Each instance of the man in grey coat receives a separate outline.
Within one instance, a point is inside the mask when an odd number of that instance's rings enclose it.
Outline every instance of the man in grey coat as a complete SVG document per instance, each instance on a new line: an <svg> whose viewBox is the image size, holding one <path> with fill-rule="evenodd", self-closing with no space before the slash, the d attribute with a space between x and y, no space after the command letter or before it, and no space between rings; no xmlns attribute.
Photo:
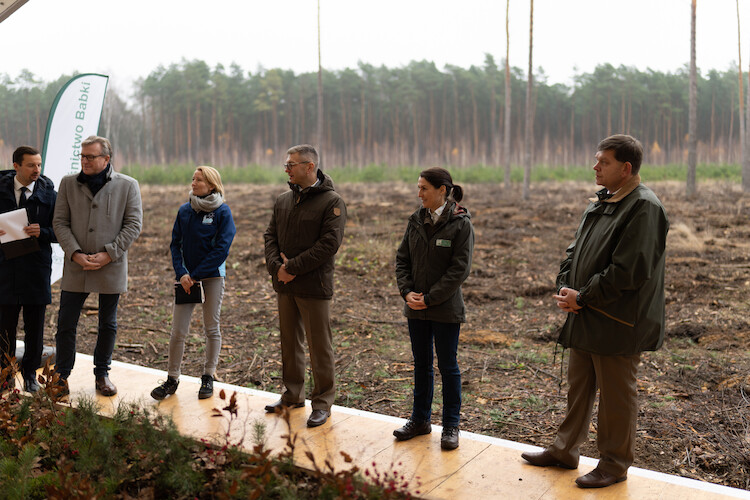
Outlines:
<svg viewBox="0 0 750 500"><path fill-rule="evenodd" d="M135 179L114 171L110 163L112 148L108 139L91 135L81 143L81 173L65 176L61 181L53 221L54 232L65 254L56 340L57 357L56 369L64 383L64 392L68 391L67 380L74 366L76 351L76 332L81 310L88 295L93 292L99 294L99 320L97 341L94 352L94 370L96 390L104 396L114 396L118 391L108 377L117 331L117 308L119 297L127 288L127 250L140 234L142 223L142 208L139 187Z"/></svg>

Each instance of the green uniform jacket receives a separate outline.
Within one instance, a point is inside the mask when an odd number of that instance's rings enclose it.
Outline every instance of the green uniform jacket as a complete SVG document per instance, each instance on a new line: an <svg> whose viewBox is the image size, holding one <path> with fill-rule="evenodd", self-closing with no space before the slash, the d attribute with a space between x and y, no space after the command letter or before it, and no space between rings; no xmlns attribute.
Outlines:
<svg viewBox="0 0 750 500"><path fill-rule="evenodd" d="M465 323L465 309L461 286L468 276L471 268L474 239L474 233L468 210L449 201L435 226L431 237L424 223L425 217L429 217L427 210L423 208L416 211L409 219L405 233L396 255L396 272L398 288L403 298L410 292L423 293L427 309L416 311L404 304L404 315L408 318L450 323Z"/></svg>
<svg viewBox="0 0 750 500"><path fill-rule="evenodd" d="M565 286L579 291L586 306L576 314L569 313L558 340L563 346L602 355L630 355L659 348L663 344L665 329L665 303L664 288L666 240L669 224L665 209L654 193L640 182L640 177L636 174L611 199L603 200L606 190L596 193L600 200L592 201L584 213L573 242L566 250L567 257L562 261L557 279L558 290Z"/></svg>
<svg viewBox="0 0 750 500"><path fill-rule="evenodd" d="M335 255L342 241L346 222L346 207L344 201L335 191L331 178L318 170L319 185L302 190L296 185L290 184L291 190L279 196L275 203L270 223L264 235L266 267L272 278L274 290L278 293L290 294L305 298L330 299L333 295L333 280ZM283 263L281 256L282 251L288 259L287 271L297 277L290 282L285 284L278 281L277 274Z"/></svg>

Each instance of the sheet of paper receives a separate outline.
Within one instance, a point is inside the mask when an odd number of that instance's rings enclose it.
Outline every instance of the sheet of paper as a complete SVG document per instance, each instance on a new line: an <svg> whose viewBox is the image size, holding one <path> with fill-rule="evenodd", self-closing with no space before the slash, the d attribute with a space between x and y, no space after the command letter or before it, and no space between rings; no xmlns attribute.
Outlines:
<svg viewBox="0 0 750 500"><path fill-rule="evenodd" d="M0 236L0 243L6 243L30 237L22 229L29 224L26 210L24 208L0 214L0 229L4 230L6 234Z"/></svg>

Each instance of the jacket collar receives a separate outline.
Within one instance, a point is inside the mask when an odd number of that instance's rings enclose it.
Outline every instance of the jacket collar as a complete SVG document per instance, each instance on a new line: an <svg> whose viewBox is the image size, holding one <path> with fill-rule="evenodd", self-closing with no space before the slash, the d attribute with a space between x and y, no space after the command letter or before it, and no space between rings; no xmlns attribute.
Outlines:
<svg viewBox="0 0 750 500"><path fill-rule="evenodd" d="M604 188L596 192L596 198L591 198L588 200L593 203L597 202L608 203L617 203L623 199L640 185L641 181L640 174L632 175L626 182L614 195L608 196L607 189Z"/></svg>
<svg viewBox="0 0 750 500"><path fill-rule="evenodd" d="M467 218L471 218L469 211L464 207L459 205L453 201L449 201L446 205L439 219L435 224L435 226L442 224L447 221L456 218L466 217ZM424 225L426 218L429 218L428 210L422 207L415 211L410 218L412 219L420 225Z"/></svg>
<svg viewBox="0 0 750 500"><path fill-rule="evenodd" d="M315 193L324 191L335 190L332 179L328 175L324 174L320 168L318 168L317 172L318 184L302 189L299 185L288 182L290 189L298 195L306 195L310 193Z"/></svg>
<svg viewBox="0 0 750 500"><path fill-rule="evenodd" d="M55 191L52 181L47 177L41 174L35 183L33 191L28 195L28 199L37 198L43 203L51 203L51 191ZM0 193L9 194L15 201L15 197L13 191L15 187L14 178L15 180L15 170L5 170L0 172Z"/></svg>

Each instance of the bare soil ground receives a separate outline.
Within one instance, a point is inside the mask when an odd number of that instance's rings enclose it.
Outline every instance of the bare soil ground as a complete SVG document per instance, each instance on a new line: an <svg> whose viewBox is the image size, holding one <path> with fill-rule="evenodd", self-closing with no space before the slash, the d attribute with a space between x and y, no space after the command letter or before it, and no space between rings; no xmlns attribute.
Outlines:
<svg viewBox="0 0 750 500"><path fill-rule="evenodd" d="M639 375L640 398L636 466L750 490L750 309L747 298L750 275L750 200L733 184L700 184L697 199L685 200L683 184L659 183L650 185L664 202L671 220L667 260L667 341L661 351L643 354ZM554 342L563 319L551 299L559 263L595 185L566 183L535 185L530 202L523 202L517 189L508 191L497 185L467 185L464 203L472 212L477 236L473 270L464 288L468 310L458 354L463 376L462 429L540 446L550 442L564 413L566 384ZM361 185L338 186L350 209L347 233L337 259L337 288L332 313L337 361L338 393L336 404L407 418L411 407L411 351L394 276L394 256L408 216L417 205L415 185ZM228 277L222 315L223 345L218 374L221 381L278 392L281 388L278 324L274 294L263 262L263 235L274 199L287 186L228 185L228 200L239 230L227 263ZM142 186L145 213L143 233L130 252L130 291L121 298L118 343L114 359L166 370L171 315L173 275L169 251L171 229L178 206L186 200L187 187ZM204 353L201 315L196 311L182 372L200 377ZM92 353L96 335L96 301L90 298L79 331L78 352ZM47 341L53 343L57 302L50 307ZM594 419L590 442L582 449L586 455L596 457ZM438 377L434 413L439 424L442 402Z"/></svg>

